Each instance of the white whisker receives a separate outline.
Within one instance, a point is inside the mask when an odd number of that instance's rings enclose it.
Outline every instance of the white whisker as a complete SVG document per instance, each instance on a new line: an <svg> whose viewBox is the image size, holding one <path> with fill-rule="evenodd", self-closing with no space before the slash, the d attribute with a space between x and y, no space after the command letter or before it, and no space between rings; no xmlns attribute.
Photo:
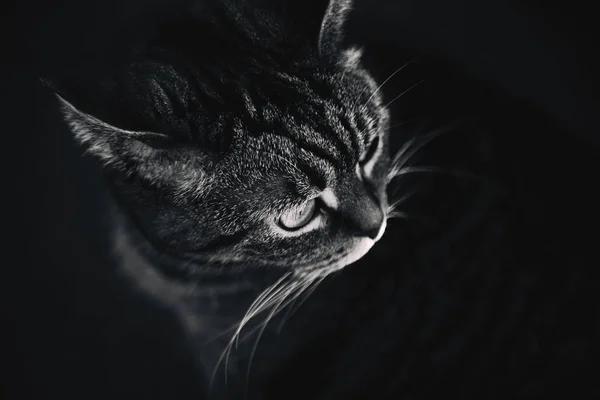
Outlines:
<svg viewBox="0 0 600 400"><path fill-rule="evenodd" d="M431 217L415 215L412 215L404 212L398 211L394 211L388 215L388 219L393 219L416 220L421 221L432 225L436 225L439 223L435 218Z"/></svg>
<svg viewBox="0 0 600 400"><path fill-rule="evenodd" d="M284 325L291 317L305 302L312 294L320 284L327 276L322 276L319 278L318 276L314 278L310 278L307 282L297 294L294 298L292 304L288 308L288 310L278 328L278 333L281 333ZM296 300L302 296L304 295L298 304L295 304Z"/></svg>
<svg viewBox="0 0 600 400"><path fill-rule="evenodd" d="M387 217L388 219L399 218L403 218L407 219L412 217L411 216L404 212L397 211L393 211L389 213L388 213Z"/></svg>
<svg viewBox="0 0 600 400"><path fill-rule="evenodd" d="M396 154L393 158L388 176L388 182L397 176L399 170L403 168L417 152L421 150L426 145L441 134L447 132L450 128L440 128L425 136L418 142L416 142L416 137L409 139Z"/></svg>
<svg viewBox="0 0 600 400"><path fill-rule="evenodd" d="M388 213L388 215L394 211L401 205L414 195L415 191L413 190L400 198L391 202L388 206L387 215Z"/></svg>
<svg viewBox="0 0 600 400"><path fill-rule="evenodd" d="M268 287L255 299L238 324L234 333L226 345L225 348L219 357L214 368L211 378L211 385L213 383L220 365L224 361L224 366L225 382L227 382L228 361L234 343L237 343L241 331L249 321L271 304L270 300L279 293L282 289L280 285L285 289L285 280L288 279L292 272L288 272L273 284Z"/></svg>
<svg viewBox="0 0 600 400"><path fill-rule="evenodd" d="M268 324L274 316L275 316L282 305L289 296L292 293L301 285L294 283L289 286L286 291L280 294L276 304L273 308L265 320L261 325L261 328L258 335L250 354L247 368L246 381L246 389L249 382L249 378L251 369L252 361L256 352L258 345L263 334Z"/></svg>
<svg viewBox="0 0 600 400"><path fill-rule="evenodd" d="M292 273L289 273L285 275L273 285L254 301L242 319L234 336L236 339L236 346L238 345L237 340L241 331L247 323L249 321L257 315L268 308L272 304L277 301L277 296L287 288L285 281Z"/></svg>
<svg viewBox="0 0 600 400"><path fill-rule="evenodd" d="M414 84L404 91L398 95L382 107L385 108L387 108L388 107L397 100L401 97L403 96L414 88L420 84L424 82L424 80L422 80Z"/></svg>
<svg viewBox="0 0 600 400"><path fill-rule="evenodd" d="M455 177L476 180L483 180L483 178L471 173L467 171L447 169L445 168L430 166L406 166L398 170L394 176L395 177L407 174L420 172L425 173L435 173L453 176Z"/></svg>
<svg viewBox="0 0 600 400"><path fill-rule="evenodd" d="M282 308L284 308L293 301L294 297L290 298L288 297L295 291L300 287L301 288L303 284L295 283L288 287L290 290L280 294L277 298L277 302L283 295L283 299L288 298L286 302L283 304ZM249 338L257 331L262 328L262 324L259 324L248 332L245 336L240 338L240 342L244 342Z"/></svg>
<svg viewBox="0 0 600 400"><path fill-rule="evenodd" d="M423 54L420 55L416 57L415 57L401 66L392 73L381 83L367 100L363 106L361 107L365 107L374 96L382 89L384 85L398 73L408 66L409 65L423 56Z"/></svg>

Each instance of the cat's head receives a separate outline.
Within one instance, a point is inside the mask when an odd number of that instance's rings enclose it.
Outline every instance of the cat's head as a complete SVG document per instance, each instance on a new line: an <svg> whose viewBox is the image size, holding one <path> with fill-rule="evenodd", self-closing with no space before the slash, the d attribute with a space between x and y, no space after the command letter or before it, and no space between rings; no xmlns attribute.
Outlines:
<svg viewBox="0 0 600 400"><path fill-rule="evenodd" d="M269 23L257 28L249 24L238 32L219 33L228 37L203 37L198 39L239 46L230 50L219 48L216 57L206 53L194 56L191 50L154 48L125 70L117 107L126 117L109 123L78 109L61 97L65 117L76 137L102 162L126 208L144 234L161 249L205 261L236 262L291 268L299 273L332 272L363 257L384 232L386 225L386 188L389 159L387 147L388 115L374 81L361 66L359 50L342 48L342 27L350 8L350 0L330 0L318 36L310 46L280 52L285 43L277 24Z"/></svg>

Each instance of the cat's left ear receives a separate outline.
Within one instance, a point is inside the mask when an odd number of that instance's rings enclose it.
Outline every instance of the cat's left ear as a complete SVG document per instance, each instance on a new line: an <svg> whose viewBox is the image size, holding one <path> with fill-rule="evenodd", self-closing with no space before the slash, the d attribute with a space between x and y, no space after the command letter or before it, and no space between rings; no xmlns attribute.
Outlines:
<svg viewBox="0 0 600 400"><path fill-rule="evenodd" d="M344 52L342 48L343 32L344 24L352 7L352 0L330 0L323 19L321 25L318 42L318 47L320 56L334 63L339 61L344 58Z"/></svg>
<svg viewBox="0 0 600 400"><path fill-rule="evenodd" d="M98 158L106 165L111 165L123 170L126 166L141 170L148 169L139 167L154 165L158 166L160 147L172 141L170 137L159 133L131 131L116 127L78 109L68 101L56 94L61 106L64 118L78 141L86 146L91 154Z"/></svg>

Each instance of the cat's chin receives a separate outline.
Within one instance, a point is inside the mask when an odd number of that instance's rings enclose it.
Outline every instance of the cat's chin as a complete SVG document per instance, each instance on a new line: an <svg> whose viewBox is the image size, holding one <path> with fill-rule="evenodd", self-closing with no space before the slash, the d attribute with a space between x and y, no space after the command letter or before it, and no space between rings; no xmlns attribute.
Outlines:
<svg viewBox="0 0 600 400"><path fill-rule="evenodd" d="M343 254L339 257L332 260L328 260L326 263L314 265L310 267L297 269L294 275L297 279L316 278L323 277L340 270L349 265L359 260L368 253L375 243L375 240L368 238L360 238L357 243L352 246L352 250Z"/></svg>

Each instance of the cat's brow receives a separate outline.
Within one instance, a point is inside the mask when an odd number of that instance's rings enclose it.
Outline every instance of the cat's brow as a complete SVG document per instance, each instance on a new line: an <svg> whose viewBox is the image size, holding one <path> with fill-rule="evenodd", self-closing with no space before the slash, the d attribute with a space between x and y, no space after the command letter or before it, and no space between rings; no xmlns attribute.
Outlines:
<svg viewBox="0 0 600 400"><path fill-rule="evenodd" d="M311 185L321 190L325 189L327 185L327 180L325 175L323 171L308 163L301 160L299 160L298 165L299 169L304 173L309 180Z"/></svg>
<svg viewBox="0 0 600 400"><path fill-rule="evenodd" d="M331 121L327 124L322 124L314 129L314 134L322 137L325 141L329 143L333 150L334 150L339 154L339 158L346 156L352 157L353 147L352 138L348 141L344 140L344 136L352 136L352 132L347 128L349 128L348 124L341 123L336 121ZM334 126L342 126L342 132Z"/></svg>
<svg viewBox="0 0 600 400"><path fill-rule="evenodd" d="M296 135L287 135L277 131L263 133L263 134L277 136L286 138L292 141L295 146L328 163L335 167L339 167L341 163L338 157L327 148L324 148L317 143L312 143L304 137L300 137Z"/></svg>
<svg viewBox="0 0 600 400"><path fill-rule="evenodd" d="M331 99L322 103L326 108L323 113L325 117L321 123L316 126L317 133L332 143L332 144L342 157L346 156L352 159L352 153L355 152L358 154L358 147L353 136L355 129L353 129L347 114L341 110L345 110L345 104L337 99Z"/></svg>
<svg viewBox="0 0 600 400"><path fill-rule="evenodd" d="M339 118L339 122L345 131L350 141L350 145L348 150L349 156L353 152L356 157L360 156L361 148L359 142L362 138L358 137L360 132L357 128L359 127L353 127L348 117L343 116Z"/></svg>
<svg viewBox="0 0 600 400"><path fill-rule="evenodd" d="M263 113L256 113L257 106L250 90L246 90L242 93L249 116L259 125L267 123L274 128L263 131L263 133L287 138L293 141L296 146L301 148L337 168L342 168L345 162L352 160L359 156L360 150L359 138L357 138L357 128L349 121L349 117L344 113L345 103L337 99L321 95L316 91L305 92L299 91L300 96L296 107L281 109L274 104L270 104L271 114L271 120L266 122ZM300 83L308 84L301 79L290 76L288 80L294 83L295 89L299 89ZM279 128L280 123L284 129Z"/></svg>

